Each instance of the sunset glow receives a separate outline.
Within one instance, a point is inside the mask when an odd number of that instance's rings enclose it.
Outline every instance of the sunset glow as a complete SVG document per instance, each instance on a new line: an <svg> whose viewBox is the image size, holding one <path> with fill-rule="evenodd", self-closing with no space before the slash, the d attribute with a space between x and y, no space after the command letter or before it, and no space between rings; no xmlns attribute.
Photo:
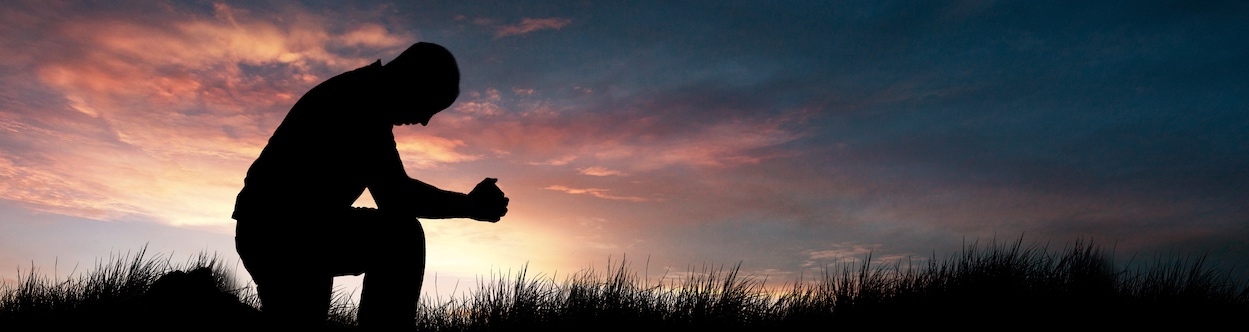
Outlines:
<svg viewBox="0 0 1249 332"><path fill-rule="evenodd" d="M1249 259L1249 78L1247 6L1234 2L1160 8L1129 3L1070 8L1048 3L717 3L704 5L544 3L540 5L473 3L440 6L369 1L343 5L230 2L84 4L17 0L0 6L0 269L6 282L33 264L42 271L84 269L111 253L147 249L179 258L204 250L235 261L231 212L248 168L296 100L320 81L379 60L384 63L418 40L439 43L454 52L462 72L461 97L426 125L394 127L395 140L409 176L448 190L464 192L491 176L511 199L508 215L495 224L462 219L423 221L430 247L426 283L444 295L471 287L476 277L522 268L561 275L626 257L656 273L688 270L689 266L742 264L744 272L782 282L871 254L874 260L941 257L967 242L1023 238L1056 246L1087 238L1125 255L1208 254L1212 263L1244 271ZM356 205L372 206L367 192Z"/></svg>

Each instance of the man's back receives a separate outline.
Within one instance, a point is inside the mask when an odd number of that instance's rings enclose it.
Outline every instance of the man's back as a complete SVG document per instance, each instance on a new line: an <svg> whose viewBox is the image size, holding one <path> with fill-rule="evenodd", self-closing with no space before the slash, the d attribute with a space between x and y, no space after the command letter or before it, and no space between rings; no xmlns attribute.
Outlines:
<svg viewBox="0 0 1249 332"><path fill-rule="evenodd" d="M279 215L316 215L333 210L347 209L369 185L385 180L396 181L405 177L391 131L392 126L379 110L376 78L381 68L379 62L334 77L313 88L296 103L249 170L245 182L245 186L238 196L233 217L238 220Z"/></svg>

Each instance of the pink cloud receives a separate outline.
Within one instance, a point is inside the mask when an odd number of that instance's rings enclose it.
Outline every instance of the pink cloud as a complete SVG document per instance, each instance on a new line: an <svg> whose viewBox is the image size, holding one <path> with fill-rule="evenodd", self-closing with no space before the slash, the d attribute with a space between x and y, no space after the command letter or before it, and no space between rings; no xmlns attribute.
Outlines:
<svg viewBox="0 0 1249 332"><path fill-rule="evenodd" d="M560 185L551 185L542 189L557 191L571 194L582 195L582 194L610 200L620 200L638 202L645 202L650 200L645 198L633 196L618 196L607 194L610 190L597 188L572 188Z"/></svg>
<svg viewBox="0 0 1249 332"><path fill-rule="evenodd" d="M579 168L578 170L581 174L595 176L617 176L624 175L624 173L619 171L609 169L604 167L596 166L590 166L592 167Z"/></svg>
<svg viewBox="0 0 1249 332"><path fill-rule="evenodd" d="M538 19L528 18L523 18L521 22L517 24L504 26L500 27L496 32L496 38L518 35L522 35L541 30L554 29L560 29L572 22L566 18L542 18Z"/></svg>
<svg viewBox="0 0 1249 332"><path fill-rule="evenodd" d="M777 145L797 139L800 135L781 128L775 123L726 122L707 126L672 138L662 144L652 144L646 141L607 141L588 148L598 160L629 163L632 168L642 170L652 170L675 165L684 165L706 167L725 167L743 164L752 164L777 156L773 154L756 154L755 150Z"/></svg>
<svg viewBox="0 0 1249 332"><path fill-rule="evenodd" d="M555 108L545 101L515 100L501 96L496 89L487 89L483 92L467 92L454 107L455 112L440 113L428 129L440 136L464 139L467 148L490 147L510 151L511 155L530 159L526 163L534 165L570 166L589 173L604 174L609 170L620 174L656 171L671 167L726 168L757 163L796 154L776 147L803 137L804 133L794 128L800 128L804 120L801 110L761 119L737 117L726 117L705 122L685 124L628 109L588 112Z"/></svg>
<svg viewBox="0 0 1249 332"><path fill-rule="evenodd" d="M409 41L403 36L392 33L385 27L377 24L365 24L353 30L334 39L345 46L354 46L380 48L389 48L408 45Z"/></svg>
<svg viewBox="0 0 1249 332"><path fill-rule="evenodd" d="M546 165L559 166L566 165L577 159L577 157L572 155L563 156L548 160L539 162L529 162L530 165Z"/></svg>
<svg viewBox="0 0 1249 332"><path fill-rule="evenodd" d="M503 114L503 109L499 104L501 100L501 95L497 89L490 88L486 90L484 94L480 92L470 92L468 98L463 98L455 103L452 109L457 112L478 116L494 116Z"/></svg>
<svg viewBox="0 0 1249 332"><path fill-rule="evenodd" d="M21 57L6 57L0 65L31 70L1 79L3 85L45 90L57 100L40 101L23 95L24 104L5 108L0 116L0 198L19 202L35 210L106 220L138 215L174 224L209 225L228 223L234 200L248 166L299 95L324 78L373 62L373 58L334 53L345 48L364 54L395 54L412 41L412 37L376 23L342 24L334 18L293 6L284 11L281 21L218 3L210 15L187 13L173 7L159 7L160 15L142 15L138 18L34 8L21 13L6 11L4 18L34 17L44 27L28 35L7 35L2 42L9 47L0 54L25 54ZM472 160L478 157L456 151L465 145L457 140L423 137L402 137L398 145L410 165L419 168ZM348 22L376 22L380 19L361 19Z"/></svg>
<svg viewBox="0 0 1249 332"><path fill-rule="evenodd" d="M450 163L455 163L476 160L481 157L460 152L456 150L466 144L462 141L421 134L410 134L396 137L397 148L403 157L405 166L413 168L430 168Z"/></svg>
<svg viewBox="0 0 1249 332"><path fill-rule="evenodd" d="M806 250L801 253L806 256L801 266L816 270L822 270L831 265L842 264L860 264L870 256L871 262L877 265L885 265L892 264L904 259L909 259L913 262L926 260L926 257L917 257L908 253L885 253L886 247L880 244L867 244L848 242L843 242L825 246L825 250Z"/></svg>

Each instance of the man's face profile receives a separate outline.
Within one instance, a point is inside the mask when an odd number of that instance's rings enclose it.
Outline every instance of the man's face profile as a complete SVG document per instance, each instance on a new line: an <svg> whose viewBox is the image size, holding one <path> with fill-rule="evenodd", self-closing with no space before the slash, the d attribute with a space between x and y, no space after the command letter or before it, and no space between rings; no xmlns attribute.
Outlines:
<svg viewBox="0 0 1249 332"><path fill-rule="evenodd" d="M436 110L432 111L419 109L399 110L394 112L394 125L397 126L417 124L421 124L422 126L426 126L434 114L442 110Z"/></svg>
<svg viewBox="0 0 1249 332"><path fill-rule="evenodd" d="M419 43L409 48L393 61L385 65L387 85L394 90L388 91L391 108L391 122L397 126L416 124L427 125L433 115L449 107L459 95L459 76L458 67L454 58L445 48L433 44Z"/></svg>
<svg viewBox="0 0 1249 332"><path fill-rule="evenodd" d="M453 103L457 96L455 95L434 93L438 89L430 89L428 85L406 86L391 91L389 96L391 100L388 104L390 105L389 113L391 123L396 126L419 124L426 126L434 115L447 108Z"/></svg>

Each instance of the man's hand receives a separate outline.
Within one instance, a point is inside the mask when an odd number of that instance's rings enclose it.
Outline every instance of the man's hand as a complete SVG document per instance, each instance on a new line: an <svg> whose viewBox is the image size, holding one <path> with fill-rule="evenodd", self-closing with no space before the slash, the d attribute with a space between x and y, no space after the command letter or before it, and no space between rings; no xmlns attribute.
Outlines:
<svg viewBox="0 0 1249 332"><path fill-rule="evenodd" d="M491 222L498 222L506 213L509 200L500 189L496 185L497 179L493 178L487 178L475 186L473 190L467 194L469 203L468 206L468 217L475 220Z"/></svg>

